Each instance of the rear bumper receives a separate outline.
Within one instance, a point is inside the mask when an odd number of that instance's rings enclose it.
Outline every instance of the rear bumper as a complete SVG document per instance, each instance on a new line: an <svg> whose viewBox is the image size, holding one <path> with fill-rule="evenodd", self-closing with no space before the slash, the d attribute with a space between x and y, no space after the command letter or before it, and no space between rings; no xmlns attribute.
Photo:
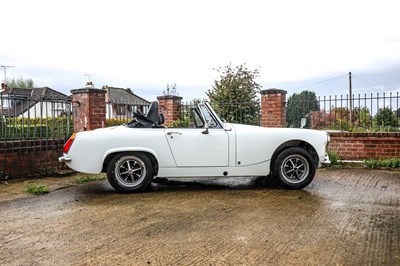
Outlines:
<svg viewBox="0 0 400 266"><path fill-rule="evenodd" d="M71 160L71 158L63 156L61 157L59 157L58 160L60 162L70 162Z"/></svg>

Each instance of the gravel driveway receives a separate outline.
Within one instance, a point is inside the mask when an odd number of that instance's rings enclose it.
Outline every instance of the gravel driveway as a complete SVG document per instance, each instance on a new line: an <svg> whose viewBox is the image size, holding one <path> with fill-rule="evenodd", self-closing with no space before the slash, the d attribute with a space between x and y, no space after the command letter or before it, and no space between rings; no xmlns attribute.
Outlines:
<svg viewBox="0 0 400 266"><path fill-rule="evenodd" d="M303 190L293 191L277 189L270 182L259 178L191 179L180 180L172 179L160 184L154 184L149 192L129 195L117 194L105 180L79 185L71 185L70 179L59 179L34 180L38 183L48 182L51 192L42 196L31 196L22 191L23 181L0 185L0 265L400 265L400 172L356 168L352 169L320 169L310 186Z"/></svg>

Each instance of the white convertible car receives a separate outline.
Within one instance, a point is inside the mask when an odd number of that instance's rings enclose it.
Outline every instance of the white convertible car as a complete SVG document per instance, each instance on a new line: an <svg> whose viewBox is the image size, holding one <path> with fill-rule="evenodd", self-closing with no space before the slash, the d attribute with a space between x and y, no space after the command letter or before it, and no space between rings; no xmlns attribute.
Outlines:
<svg viewBox="0 0 400 266"><path fill-rule="evenodd" d="M163 126L163 116L158 113L158 102L153 102L146 115L136 114L132 122L125 125L74 133L63 147L63 156L59 158L59 162L64 162L72 169L79 172L94 174L105 172L112 187L119 192L128 193L145 190L150 184L154 177L174 178L179 177L220 177L271 176L281 187L289 189L300 189L305 187L313 180L316 169L329 161L326 151L329 140L328 132L304 129L272 128L227 123L221 120L208 103L202 103L191 109L191 128L167 128Z"/></svg>

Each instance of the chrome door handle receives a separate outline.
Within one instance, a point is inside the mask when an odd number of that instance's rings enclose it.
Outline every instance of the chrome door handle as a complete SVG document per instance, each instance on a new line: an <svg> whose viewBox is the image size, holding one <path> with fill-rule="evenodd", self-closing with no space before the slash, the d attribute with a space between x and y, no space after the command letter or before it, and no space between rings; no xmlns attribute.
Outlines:
<svg viewBox="0 0 400 266"><path fill-rule="evenodd" d="M168 132L167 135L182 135L182 133L178 132Z"/></svg>
<svg viewBox="0 0 400 266"><path fill-rule="evenodd" d="M171 139L173 139L173 135L182 135L182 133L178 132L167 132L167 135L170 136Z"/></svg>

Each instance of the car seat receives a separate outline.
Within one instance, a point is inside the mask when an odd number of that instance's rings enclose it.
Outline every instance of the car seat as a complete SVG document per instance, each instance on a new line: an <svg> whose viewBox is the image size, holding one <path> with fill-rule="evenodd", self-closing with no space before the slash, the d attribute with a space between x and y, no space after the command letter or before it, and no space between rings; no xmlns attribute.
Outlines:
<svg viewBox="0 0 400 266"><path fill-rule="evenodd" d="M158 103L158 101L153 101L150 105L149 109L146 115L146 119L152 122L154 127L157 127L163 124L165 119L163 114L159 114Z"/></svg>

